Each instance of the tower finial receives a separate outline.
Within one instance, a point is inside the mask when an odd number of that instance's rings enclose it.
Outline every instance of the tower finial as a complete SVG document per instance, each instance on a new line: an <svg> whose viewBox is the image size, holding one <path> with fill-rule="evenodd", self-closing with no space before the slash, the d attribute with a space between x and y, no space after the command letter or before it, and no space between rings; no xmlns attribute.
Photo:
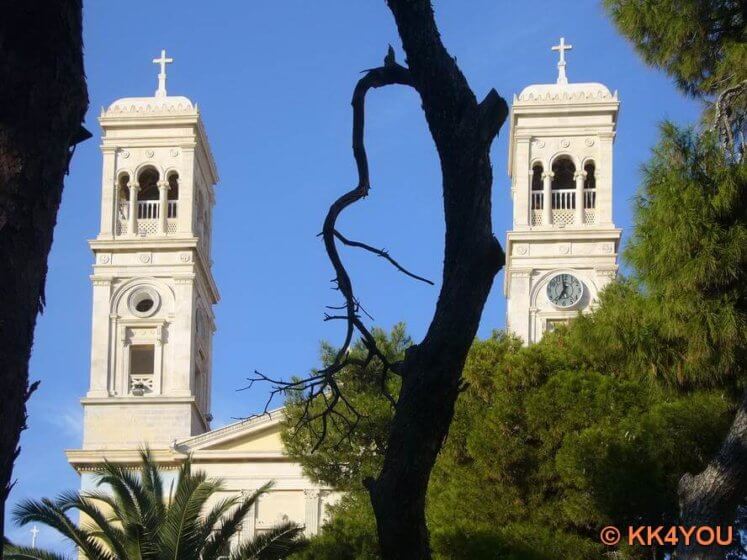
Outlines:
<svg viewBox="0 0 747 560"><path fill-rule="evenodd" d="M565 54L565 50L572 50L572 45L565 43L564 37L561 37L558 45L551 47L553 51L559 51L558 73L557 84L561 84L564 85L568 83L565 69L566 65Z"/></svg>
<svg viewBox="0 0 747 560"><path fill-rule="evenodd" d="M160 58L153 59L153 64L160 64L160 71L158 75L158 88L155 93L155 97L167 97L166 84L166 64L173 63L173 58L167 58L165 49L162 49Z"/></svg>

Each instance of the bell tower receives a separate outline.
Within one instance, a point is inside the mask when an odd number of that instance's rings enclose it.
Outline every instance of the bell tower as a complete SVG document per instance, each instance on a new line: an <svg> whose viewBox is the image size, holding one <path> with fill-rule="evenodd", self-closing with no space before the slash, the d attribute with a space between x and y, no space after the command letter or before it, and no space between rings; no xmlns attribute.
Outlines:
<svg viewBox="0 0 747 560"><path fill-rule="evenodd" d="M538 341L545 332L577 315L593 309L599 291L615 277L621 230L615 228L612 219L612 178L613 148L619 105L617 93L598 83L569 83L566 73L566 51L572 48L563 38L553 49L559 52L558 75L556 83L531 85L514 97L511 114L508 166L513 204L513 228L508 233L504 292L507 298L507 328L529 344Z"/></svg>
<svg viewBox="0 0 747 560"><path fill-rule="evenodd" d="M197 435L210 430L210 406L212 335L215 329L212 308L219 298L210 268L211 220L217 172L197 106L185 97L166 94L166 65L174 61L163 52L153 62L159 65L158 87L153 97L120 98L100 113L103 161L100 232L90 244L94 256L92 338L90 388L82 402L84 410L83 450L135 449L147 442L152 448L167 447L173 439Z"/></svg>

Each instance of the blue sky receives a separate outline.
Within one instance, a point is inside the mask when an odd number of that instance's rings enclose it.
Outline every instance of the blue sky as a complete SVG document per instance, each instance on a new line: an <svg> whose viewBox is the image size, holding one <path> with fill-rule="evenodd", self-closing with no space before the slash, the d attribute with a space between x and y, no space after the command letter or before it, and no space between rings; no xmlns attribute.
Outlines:
<svg viewBox="0 0 747 560"><path fill-rule="evenodd" d="M86 241L98 234L101 161L97 117L101 107L120 97L153 95L158 68L150 62L165 47L176 62L169 66L168 92L189 97L200 105L220 174L215 211L213 246L214 272L222 299L216 309L218 329L214 348L213 411L215 428L262 408L268 387L236 392L255 368L275 377L302 374L318 364L319 340L337 341L339 325L322 323L323 306L338 303L329 283L332 273L317 235L329 203L357 180L350 149L350 95L361 70L380 64L390 42L404 59L393 20L383 0L287 0L283 2L226 0L207 4L193 0L125 1L92 0L85 3L85 55L91 104L86 123L95 138L78 147L66 185L49 265L47 308L38 323L30 376L43 382L30 403L29 429L24 433L10 502L52 495L78 486L77 476L67 463L63 451L81 445L81 411L78 399L87 391L90 353L91 257ZM441 0L433 2L443 39L480 99L493 86L508 100L528 84L555 81L557 54L549 50L562 34L574 48L567 54L569 81L599 81L618 91L622 103L615 149L614 186L614 221L628 233L631 222L630 203L662 118L685 124L696 120L699 106L676 91L669 78L646 67L608 21L600 4L591 0L515 2ZM340 220L342 232L385 249L416 273L439 280L442 257L443 230L439 164L415 93L397 87L374 91L367 101L367 140L373 191ZM374 256L345 252L359 295L379 327L405 321L415 339L425 332L435 304L438 289L409 280ZM493 145L494 191L494 230L502 242L511 223L506 127ZM479 332L483 337L506 323L501 273L487 304ZM38 543L59 548L60 538L42 526ZM29 543L28 528L10 528L9 537L18 543Z"/></svg>

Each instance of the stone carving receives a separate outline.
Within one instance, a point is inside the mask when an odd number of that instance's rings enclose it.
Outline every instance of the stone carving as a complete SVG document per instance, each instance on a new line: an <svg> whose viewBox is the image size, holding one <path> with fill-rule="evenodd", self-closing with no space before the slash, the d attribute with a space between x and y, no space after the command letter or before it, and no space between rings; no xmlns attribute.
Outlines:
<svg viewBox="0 0 747 560"><path fill-rule="evenodd" d="M179 155L179 150L175 148L172 148L169 153L173 157L175 157Z"/></svg>
<svg viewBox="0 0 747 560"><path fill-rule="evenodd" d="M517 254L522 255L523 255L527 254L528 250L528 249L526 245L518 245L517 244L516 249Z"/></svg>
<svg viewBox="0 0 747 560"><path fill-rule="evenodd" d="M145 153L146 157L151 158L154 156L154 151L151 149L149 149L145 151Z"/></svg>
<svg viewBox="0 0 747 560"><path fill-rule="evenodd" d="M99 256L99 262L103 264L107 264L109 263L111 259L109 255L107 254L103 254Z"/></svg>
<svg viewBox="0 0 747 560"><path fill-rule="evenodd" d="M151 255L148 253L141 253L138 255L138 259L141 263L146 264L147 264L151 262Z"/></svg>
<svg viewBox="0 0 747 560"><path fill-rule="evenodd" d="M563 148L568 148L570 145L570 141L567 139L562 139L560 142L560 146Z"/></svg>
<svg viewBox="0 0 747 560"><path fill-rule="evenodd" d="M594 139L592 138L586 138L584 142L587 147L590 147L594 145Z"/></svg>
<svg viewBox="0 0 747 560"><path fill-rule="evenodd" d="M180 254L180 261L184 263L188 263L191 262L191 257L192 259L191 253L187 252Z"/></svg>

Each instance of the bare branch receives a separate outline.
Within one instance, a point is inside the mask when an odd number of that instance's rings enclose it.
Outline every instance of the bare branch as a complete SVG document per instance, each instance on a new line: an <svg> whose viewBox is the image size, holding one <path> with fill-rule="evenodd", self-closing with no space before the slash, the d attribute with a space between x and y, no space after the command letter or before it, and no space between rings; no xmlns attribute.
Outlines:
<svg viewBox="0 0 747 560"><path fill-rule="evenodd" d="M430 285L435 285L432 281L410 272L400 265L397 261L392 258L386 250L377 249L364 243L348 239L342 235L339 231L335 230L334 235L344 244L353 247L361 248L387 260L396 268L406 275Z"/></svg>

